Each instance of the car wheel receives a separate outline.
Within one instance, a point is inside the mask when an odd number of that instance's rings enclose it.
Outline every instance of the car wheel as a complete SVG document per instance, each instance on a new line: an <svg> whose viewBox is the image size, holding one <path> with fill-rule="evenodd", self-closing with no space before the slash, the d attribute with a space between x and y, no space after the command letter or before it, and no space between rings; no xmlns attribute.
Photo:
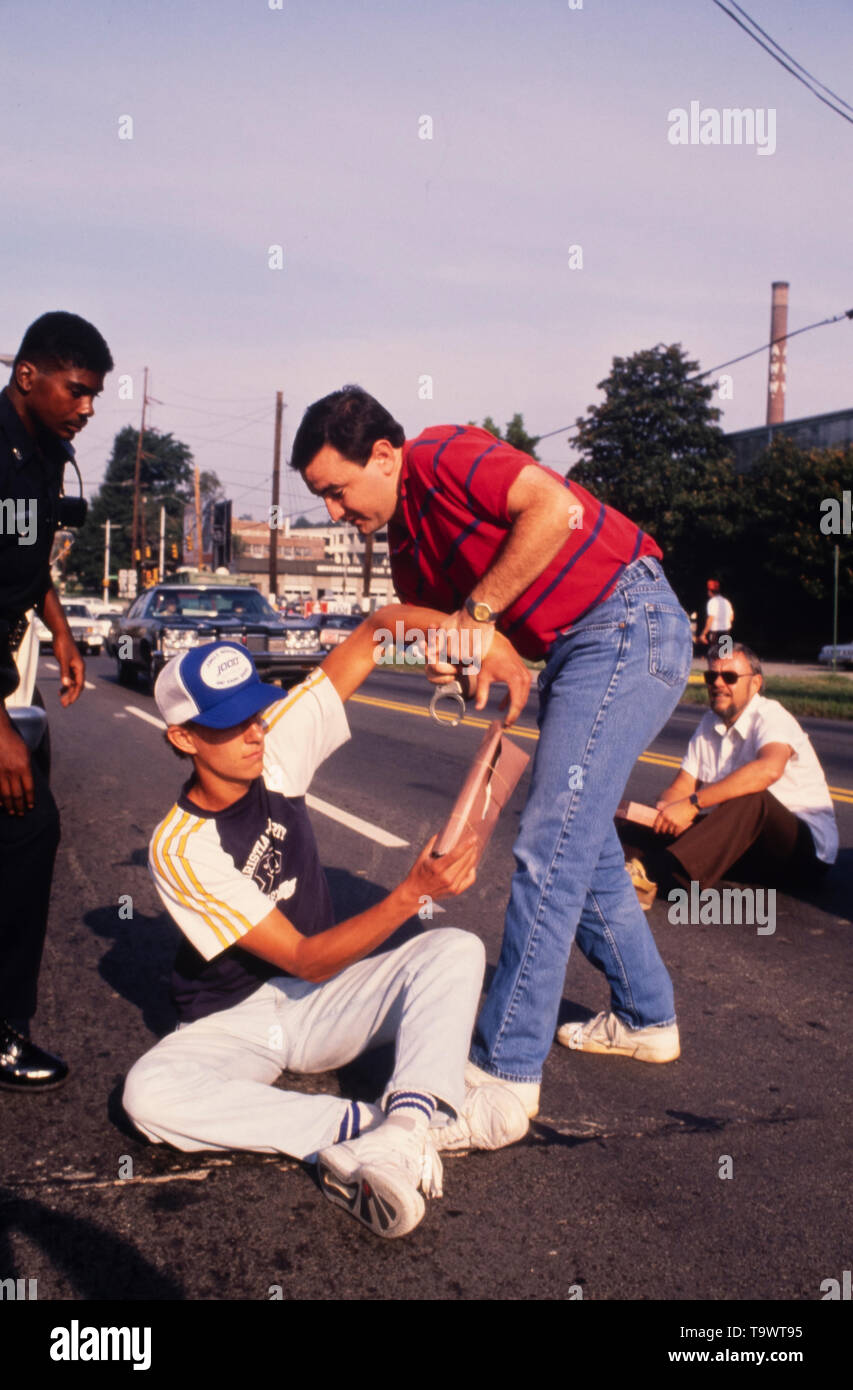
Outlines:
<svg viewBox="0 0 853 1390"><path fill-rule="evenodd" d="M157 674L152 653L144 644L141 649L142 666L143 676L152 694Z"/></svg>
<svg viewBox="0 0 853 1390"><path fill-rule="evenodd" d="M133 684L134 680L134 670L131 662L116 655L116 661L117 679L120 686L127 687Z"/></svg>

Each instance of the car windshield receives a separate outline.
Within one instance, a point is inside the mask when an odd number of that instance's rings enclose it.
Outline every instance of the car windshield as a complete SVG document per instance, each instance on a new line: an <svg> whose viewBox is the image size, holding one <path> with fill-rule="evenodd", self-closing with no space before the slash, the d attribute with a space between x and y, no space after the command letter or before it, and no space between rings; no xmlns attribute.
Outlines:
<svg viewBox="0 0 853 1390"><path fill-rule="evenodd" d="M207 619L228 618L256 620L267 620L277 616L260 594L252 590L214 589L189 589L161 592L156 597L151 611L154 616L161 617L177 616L192 619Z"/></svg>
<svg viewBox="0 0 853 1390"><path fill-rule="evenodd" d="M91 616L87 606L79 602L65 605L64 611L68 617L87 618Z"/></svg>

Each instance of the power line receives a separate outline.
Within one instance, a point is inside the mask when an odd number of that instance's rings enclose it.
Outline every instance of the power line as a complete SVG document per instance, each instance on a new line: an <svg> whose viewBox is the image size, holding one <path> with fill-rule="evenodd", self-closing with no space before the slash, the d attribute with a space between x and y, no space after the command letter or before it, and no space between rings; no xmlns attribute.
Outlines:
<svg viewBox="0 0 853 1390"><path fill-rule="evenodd" d="M846 318L853 321L853 308L821 321L808 325L772 340L768 343L697 375L686 379L689 382L698 381L726 367L768 350L775 344L782 342L818 327L834 323ZM575 425L572 424L536 437L536 445L543 440L573 429Z"/></svg>
<svg viewBox="0 0 853 1390"><path fill-rule="evenodd" d="M269 414L269 406L253 417L246 419L239 429L229 429L223 434L215 436L194 435L194 441L204 443L220 443L228 440L250 425L258 423L262 420L268 420ZM256 445L247 447L261 448L265 446Z"/></svg>
<svg viewBox="0 0 853 1390"><path fill-rule="evenodd" d="M831 102L808 81L777 53L765 43L735 14L724 5L721 0L713 0L713 3L740 27L764 50L787 71L805 86L814 95L822 102L837 114L853 125L853 116L849 115ZM756 29L760 28L746 13L737 6L741 13L745 15L750 24L754 24ZM770 38L770 43L775 45L781 53L786 52ZM845 105L849 105L842 98L836 98ZM819 85L826 91L830 91L821 82ZM797 61L791 58L791 62ZM758 31L764 33L763 29ZM797 67L802 66L797 63ZM803 68L803 72L807 71Z"/></svg>
<svg viewBox="0 0 853 1390"><path fill-rule="evenodd" d="M698 381L720 370L724 367L729 366L765 351L777 344L816 328L840 321L845 318L853 320L853 308L831 317L793 331L772 340L768 343L695 376L687 379L689 381Z"/></svg>
<svg viewBox="0 0 853 1390"><path fill-rule="evenodd" d="M251 416L256 416L258 411L254 408L240 415L230 413L211 411L203 407L183 405L179 403L159 401L158 403L172 409L202 414L210 419L222 418L227 420L242 421L247 419Z"/></svg>
<svg viewBox="0 0 853 1390"><path fill-rule="evenodd" d="M814 76L765 31L735 0L729 0L730 4L752 24L754 28L772 43L774 47L794 64L799 70L813 81L838 102L853 113L853 107Z"/></svg>
<svg viewBox="0 0 853 1390"><path fill-rule="evenodd" d="M183 395L190 399L217 404L251 404L268 399L268 394L253 396L243 396L236 398L226 398L218 395L211 397L187 392L173 386L171 388L173 394Z"/></svg>
<svg viewBox="0 0 853 1390"><path fill-rule="evenodd" d="M550 438L574 428L574 425L572 424L536 437L536 446L544 439Z"/></svg>
<svg viewBox="0 0 853 1390"><path fill-rule="evenodd" d="M262 490L265 494L269 492L271 480L267 480L264 484L257 485L253 485L245 489L238 493L233 494L231 499L234 503L248 493Z"/></svg>

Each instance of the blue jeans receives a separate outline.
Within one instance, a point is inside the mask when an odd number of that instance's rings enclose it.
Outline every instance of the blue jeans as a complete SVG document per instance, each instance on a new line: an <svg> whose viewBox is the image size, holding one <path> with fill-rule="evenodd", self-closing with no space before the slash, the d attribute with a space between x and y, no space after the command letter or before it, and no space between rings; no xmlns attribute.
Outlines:
<svg viewBox="0 0 853 1390"><path fill-rule="evenodd" d="M475 1028L470 1058L483 1070L508 1080L537 1082L554 1035L570 949L576 933L581 952L608 978L612 1011L631 1029L671 1023L675 1018L672 985L627 872L613 817L634 764L672 714L689 674L693 646L689 623L657 560L643 557L627 567L612 593L552 644L547 665L539 679L539 738L528 796L514 849L516 865L497 970Z"/></svg>

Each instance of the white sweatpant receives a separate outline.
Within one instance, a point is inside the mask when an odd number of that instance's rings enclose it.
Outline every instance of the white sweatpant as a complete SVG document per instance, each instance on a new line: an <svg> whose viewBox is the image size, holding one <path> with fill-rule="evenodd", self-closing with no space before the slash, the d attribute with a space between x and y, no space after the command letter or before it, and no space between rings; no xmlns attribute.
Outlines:
<svg viewBox="0 0 853 1390"><path fill-rule="evenodd" d="M372 1046L396 1042L395 1065L385 1094L397 1090L420 1090L458 1110L464 1098L463 1074L484 972L485 954L480 939L454 927L429 930L388 953L358 962L321 985L282 976L266 981L244 1002L178 1028L145 1054L128 1073L123 1098L127 1113L146 1136L183 1150L238 1149L308 1158L335 1141L352 1103L343 1098L283 1091L271 1086L283 1069L310 1074L339 1068Z"/></svg>

